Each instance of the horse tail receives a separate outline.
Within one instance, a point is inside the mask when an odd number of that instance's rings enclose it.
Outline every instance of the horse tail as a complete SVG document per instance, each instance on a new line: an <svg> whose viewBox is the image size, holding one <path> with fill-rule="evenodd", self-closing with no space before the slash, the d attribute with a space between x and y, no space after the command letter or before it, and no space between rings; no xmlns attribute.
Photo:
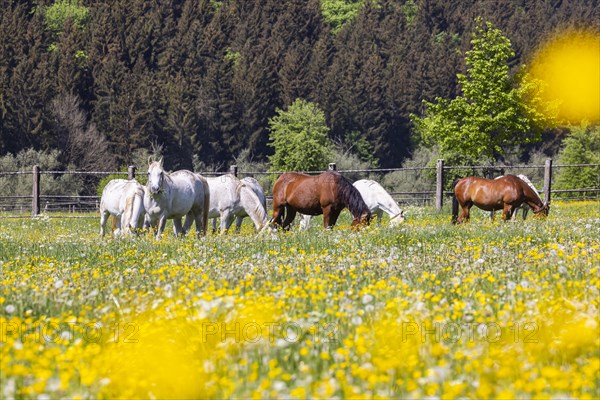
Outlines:
<svg viewBox="0 0 600 400"><path fill-rule="evenodd" d="M456 224L458 219L459 205L458 199L457 199L455 191L455 188L460 178L456 178L453 183L452 186L452 224Z"/></svg>
<svg viewBox="0 0 600 400"><path fill-rule="evenodd" d="M115 215L110 215L111 219L112 232L114 232L118 227L118 221L119 223L118 217L114 216Z"/></svg>
<svg viewBox="0 0 600 400"><path fill-rule="evenodd" d="M204 205L203 203L204 209L203 216L202 220L203 228L202 234L205 236L208 230L208 217L210 206L210 190L208 182L205 178L202 181L204 189Z"/></svg>
<svg viewBox="0 0 600 400"><path fill-rule="evenodd" d="M134 197L129 220L129 226L134 229L138 229L142 228L142 218L145 211L143 203L144 191L141 185L134 193Z"/></svg>
<svg viewBox="0 0 600 400"><path fill-rule="evenodd" d="M125 202L125 207L122 214L121 219L121 230L123 234L129 233L134 216L133 211L136 194L135 192L132 192L131 195L127 195Z"/></svg>
<svg viewBox="0 0 600 400"><path fill-rule="evenodd" d="M265 223L267 222L268 218L266 211L261 203L260 199L258 197L251 188L243 184L240 193L240 198L243 208L254 223L257 230L260 231Z"/></svg>

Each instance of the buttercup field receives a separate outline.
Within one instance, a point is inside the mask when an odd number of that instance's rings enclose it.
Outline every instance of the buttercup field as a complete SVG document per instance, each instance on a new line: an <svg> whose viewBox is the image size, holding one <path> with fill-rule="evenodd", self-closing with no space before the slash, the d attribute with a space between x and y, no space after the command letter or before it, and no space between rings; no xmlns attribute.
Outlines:
<svg viewBox="0 0 600 400"><path fill-rule="evenodd" d="M54 217L3 219L0 228L0 391L2 398L329 398L340 397L423 398L557 397L594 398L600 396L600 330L598 323L600 244L600 209L597 202L554 202L548 217L491 222L486 212L474 211L470 224L451 225L449 209L439 214L432 208L407 208L405 221L398 227L374 224L357 232L350 229L351 215L345 210L333 231L324 230L318 220L307 230L257 234L248 220L239 234L173 237L171 221L159 241L149 234L121 238L99 237L99 218L74 219Z"/></svg>

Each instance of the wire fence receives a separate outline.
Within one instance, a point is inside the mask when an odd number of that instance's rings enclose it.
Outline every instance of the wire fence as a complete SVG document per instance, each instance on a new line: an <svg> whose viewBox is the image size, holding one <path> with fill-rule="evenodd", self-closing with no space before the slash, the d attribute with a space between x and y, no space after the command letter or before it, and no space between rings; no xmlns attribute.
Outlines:
<svg viewBox="0 0 600 400"><path fill-rule="evenodd" d="M508 174L526 174L546 200L550 200L550 194L556 198L568 200L600 200L600 164L583 164L553 165L550 159L543 165L489 166L445 166L440 159L436 167L389 168L373 169L347 169L338 171L353 181L360 179L371 179L380 183L400 205L435 206L439 209L450 199L452 177L459 176L476 175L490 178ZM108 176L131 179L145 177L136 175L136 167L129 167L128 172L116 171L65 171L41 170L36 165L29 171L0 171L0 214L0 218L25 217L42 213L49 216L60 212L63 218L69 214L95 213L99 210L100 196L96 195L100 181ZM232 165L229 171L208 171L199 173L206 176L218 176L229 172L242 179L248 177L256 178L266 192L269 205L272 184L283 171L243 171ZM578 168L584 175L595 177L595 185L586 187L575 187L552 189L552 178L568 168ZM304 171L310 174L318 174L324 171ZM336 165L332 162L328 169L336 169Z"/></svg>

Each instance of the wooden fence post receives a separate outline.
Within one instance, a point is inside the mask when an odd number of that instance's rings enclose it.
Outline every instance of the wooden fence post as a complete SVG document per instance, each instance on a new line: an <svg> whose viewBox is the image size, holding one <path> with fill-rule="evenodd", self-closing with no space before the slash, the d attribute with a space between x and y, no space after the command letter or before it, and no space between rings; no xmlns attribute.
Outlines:
<svg viewBox="0 0 600 400"><path fill-rule="evenodd" d="M338 170L337 169L336 163L329 163L328 168L328 170L334 171Z"/></svg>
<svg viewBox="0 0 600 400"><path fill-rule="evenodd" d="M443 204L443 177L444 159L438 159L436 165L436 209L441 211Z"/></svg>
<svg viewBox="0 0 600 400"><path fill-rule="evenodd" d="M551 199L552 172L552 159L546 159L545 163L544 174L544 188L543 186L544 199L545 203L549 204Z"/></svg>
<svg viewBox="0 0 600 400"><path fill-rule="evenodd" d="M136 167L130 165L128 168L128 179L131 180L135 179L135 177Z"/></svg>
<svg viewBox="0 0 600 400"><path fill-rule="evenodd" d="M230 173L236 177L238 176L238 169L237 165L231 165L230 168Z"/></svg>
<svg viewBox="0 0 600 400"><path fill-rule="evenodd" d="M34 165L33 169L32 201L32 215L37 216L40 212L40 169L38 165Z"/></svg>

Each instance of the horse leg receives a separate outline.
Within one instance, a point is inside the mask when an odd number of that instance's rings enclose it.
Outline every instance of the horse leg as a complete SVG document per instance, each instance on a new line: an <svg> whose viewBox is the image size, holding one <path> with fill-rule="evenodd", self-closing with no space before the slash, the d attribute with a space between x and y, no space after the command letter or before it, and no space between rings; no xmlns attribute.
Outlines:
<svg viewBox="0 0 600 400"><path fill-rule="evenodd" d="M196 210L193 214L196 226L196 230L197 230L196 234L198 238L199 238L206 235L206 230L207 228L204 221L205 220L204 216L205 210Z"/></svg>
<svg viewBox="0 0 600 400"><path fill-rule="evenodd" d="M105 226L107 221L108 215L109 217L109 212L105 210L101 210L100 214L100 233L103 238L105 234Z"/></svg>
<svg viewBox="0 0 600 400"><path fill-rule="evenodd" d="M243 217L239 216L236 216L236 232L239 233L241 229L241 226L243 221Z"/></svg>
<svg viewBox="0 0 600 400"><path fill-rule="evenodd" d="M377 225L380 227L383 214L383 210L379 209L376 210L375 214L377 218Z"/></svg>
<svg viewBox="0 0 600 400"><path fill-rule="evenodd" d="M285 206L281 205L280 206L276 206L274 205L273 209L272 220L274 225L277 226L281 226L283 225L283 221Z"/></svg>
<svg viewBox="0 0 600 400"><path fill-rule="evenodd" d="M198 215L198 210L191 210L186 214L185 218L184 223L182 230L182 235L186 235L189 231L195 221L196 223L197 235L199 236L201 231L200 230L200 225L198 221L201 219L199 213Z"/></svg>
<svg viewBox="0 0 600 400"><path fill-rule="evenodd" d="M156 235L156 239L159 239L161 235L165 228L167 220L166 215L161 215L159 220L158 223L158 227Z"/></svg>
<svg viewBox="0 0 600 400"><path fill-rule="evenodd" d="M176 216L173 220L174 233L176 237L183 236L185 233L183 231L182 223L181 218L177 217Z"/></svg>
<svg viewBox="0 0 600 400"><path fill-rule="evenodd" d="M128 213L124 212L118 220L119 220L119 235L126 235L130 233L129 229L129 225L128 221L129 217Z"/></svg>
<svg viewBox="0 0 600 400"><path fill-rule="evenodd" d="M323 212L323 226L326 230L327 229L331 227L330 221L331 207L329 206L322 208Z"/></svg>
<svg viewBox="0 0 600 400"><path fill-rule="evenodd" d="M307 230L309 227L312 216L304 214L300 214L300 229L303 230Z"/></svg>
<svg viewBox="0 0 600 400"><path fill-rule="evenodd" d="M115 236L119 236L121 233L121 221L122 215L120 216L113 216L112 221L112 231L114 232Z"/></svg>
<svg viewBox="0 0 600 400"><path fill-rule="evenodd" d="M465 204L461 206L461 212L458 218L457 223L469 222L470 218L470 209L472 205L471 203L465 203Z"/></svg>
<svg viewBox="0 0 600 400"><path fill-rule="evenodd" d="M505 221L509 221L513 218L512 217L514 211L514 207L512 205L508 204L505 203L503 209L503 218Z"/></svg>
<svg viewBox="0 0 600 400"><path fill-rule="evenodd" d="M336 223L339 216L342 210L341 209L337 210L338 209L332 209L329 214L329 224L328 228L332 229L333 227Z"/></svg>
<svg viewBox="0 0 600 400"><path fill-rule="evenodd" d="M229 210L227 209L222 211L220 216L221 222L220 221L221 234L225 234L227 232L233 221L234 217L233 213Z"/></svg>
<svg viewBox="0 0 600 400"><path fill-rule="evenodd" d="M194 213L191 211L186 214L183 225L182 230L183 235L186 235L189 230L191 227L194 221L195 217Z"/></svg>
<svg viewBox="0 0 600 400"><path fill-rule="evenodd" d="M296 216L297 211L291 207L287 206L286 209L285 218L282 224L284 230L289 230L291 225L294 220Z"/></svg>

